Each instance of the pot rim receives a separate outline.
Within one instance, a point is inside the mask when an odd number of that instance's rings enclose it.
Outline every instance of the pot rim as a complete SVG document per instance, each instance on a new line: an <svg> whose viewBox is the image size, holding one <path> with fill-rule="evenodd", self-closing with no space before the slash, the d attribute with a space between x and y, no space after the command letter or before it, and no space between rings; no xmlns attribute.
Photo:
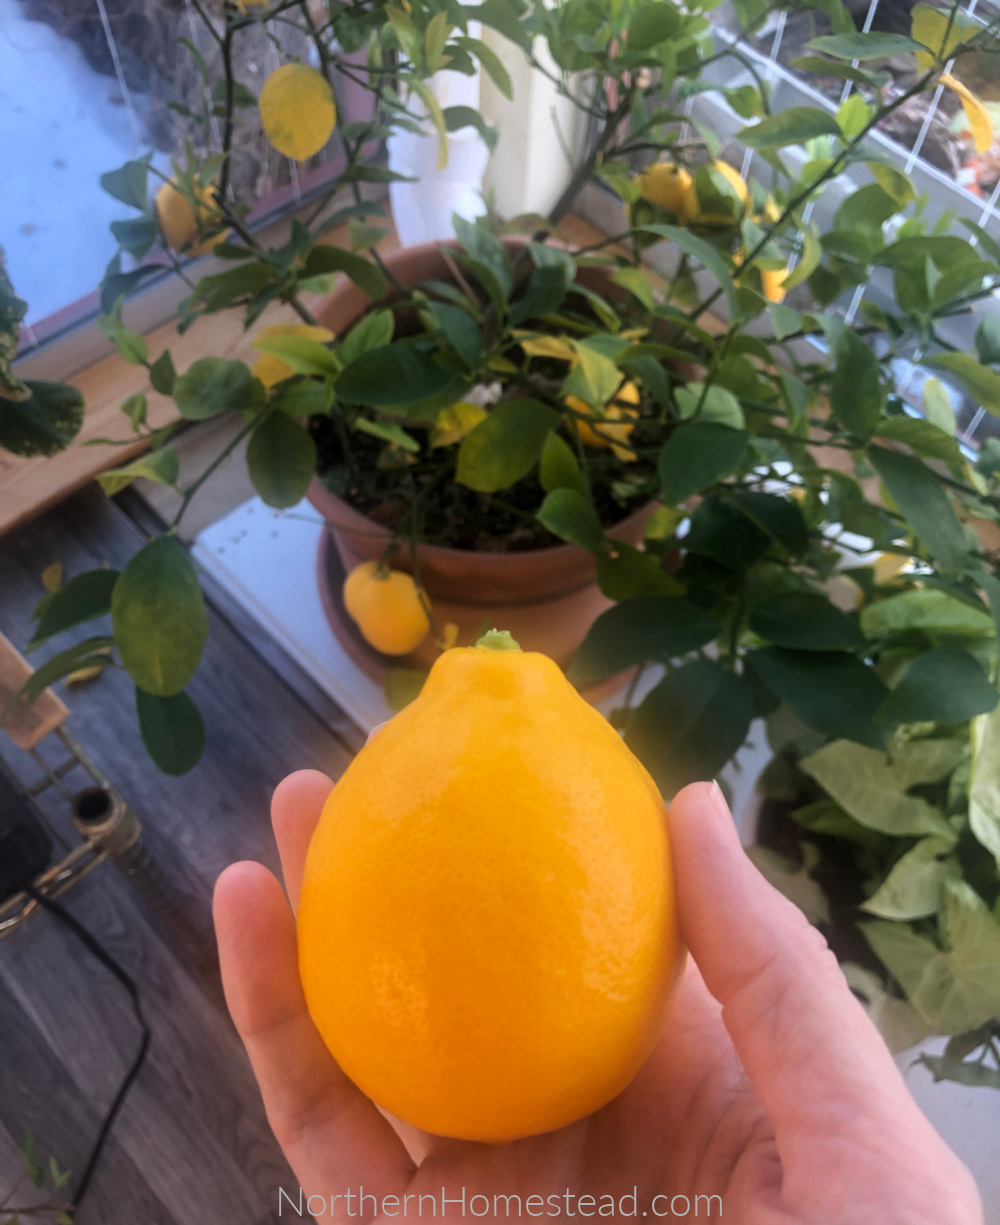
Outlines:
<svg viewBox="0 0 1000 1225"><path fill-rule="evenodd" d="M519 559L541 556L574 556L584 552L578 545L562 542L537 548L508 551L497 551L477 549L465 549L419 541L418 550L431 552L436 556L455 560L472 557L487 557L495 560L499 565L516 565ZM350 534L360 532L364 528L330 518L327 507L332 505L337 508L346 508L347 512L363 522L369 536L390 541L393 533L323 485L315 473L306 496L309 502L322 514L327 525L332 530ZM609 528L604 529L611 540L617 539L616 533L621 532L651 513L651 509L660 504L657 500L651 499ZM400 540L401 553L406 554L411 546L408 540Z"/></svg>

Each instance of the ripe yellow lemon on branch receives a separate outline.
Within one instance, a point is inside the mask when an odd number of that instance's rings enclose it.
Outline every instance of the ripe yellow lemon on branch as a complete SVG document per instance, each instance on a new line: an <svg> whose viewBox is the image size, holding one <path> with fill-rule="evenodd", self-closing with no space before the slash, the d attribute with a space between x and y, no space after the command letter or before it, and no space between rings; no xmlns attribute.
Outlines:
<svg viewBox="0 0 1000 1225"><path fill-rule="evenodd" d="M723 160L715 160L709 168L723 177L733 188L740 205L739 216L729 213L710 212L711 203L703 204L698 192L698 180L697 176L690 184L684 198L682 210L688 221L696 225L715 226L736 226L749 200L749 191L746 183L738 171Z"/></svg>
<svg viewBox="0 0 1000 1225"><path fill-rule="evenodd" d="M308 851L298 921L300 971L310 1015L340 1067L373 1101L406 1121L438 1135L498 1143L563 1127L603 1106L625 1088L653 1049L683 963L663 802L651 778L609 724L577 694L554 662L538 653L522 653L507 635L493 631L472 648L456 648L438 657L420 695L378 733L352 762L328 800Z"/></svg>
<svg viewBox="0 0 1000 1225"><path fill-rule="evenodd" d="M663 161L655 164L639 175L638 180L641 193L644 198L664 209L678 215L682 214L686 195L692 183L692 176L685 168L668 161Z"/></svg>
<svg viewBox="0 0 1000 1225"><path fill-rule="evenodd" d="M298 161L305 161L320 151L331 137L336 123L336 109L332 90L326 78L317 70L306 65L291 63L280 67L270 74L261 91L259 105L262 127L269 141L278 152Z"/></svg>
<svg viewBox="0 0 1000 1225"><path fill-rule="evenodd" d="M576 413L593 417L593 425L578 416L571 417L571 425L585 445L597 448L612 448L619 459L627 462L636 458L635 454L627 445L639 415L638 408L641 398L638 386L629 380L618 391L614 399L598 411L577 396L571 395L565 397L565 404Z"/></svg>
<svg viewBox="0 0 1000 1225"><path fill-rule="evenodd" d="M156 217L165 243L176 252L194 256L204 255L225 237L224 232L208 239L195 246L190 245L199 237L199 224L202 231L214 228L220 224L219 215L213 206L215 189L214 184L207 184L198 193L199 205L197 216L188 199L178 187L176 177L162 184L157 193L155 204Z"/></svg>
<svg viewBox="0 0 1000 1225"><path fill-rule="evenodd" d="M366 641L380 652L390 655L404 655L415 649L423 640L431 628L422 594L411 575L401 571L382 568L374 560L358 564L348 575L343 585L343 598L346 611L357 624Z"/></svg>

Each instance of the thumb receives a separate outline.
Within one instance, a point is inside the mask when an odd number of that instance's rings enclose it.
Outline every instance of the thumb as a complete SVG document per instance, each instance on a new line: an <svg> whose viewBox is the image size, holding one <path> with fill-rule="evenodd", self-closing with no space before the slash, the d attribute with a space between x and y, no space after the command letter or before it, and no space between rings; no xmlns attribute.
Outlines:
<svg viewBox="0 0 1000 1225"><path fill-rule="evenodd" d="M786 1168L794 1169L797 1148L810 1165L815 1162L817 1143L828 1142L844 1118L898 1127L901 1116L918 1118L920 1133L926 1126L878 1032L851 991L823 937L793 904L767 883L745 854L718 783L689 785L675 797L669 815L682 933L711 993L723 1004L723 1020L760 1101L773 1121Z"/></svg>

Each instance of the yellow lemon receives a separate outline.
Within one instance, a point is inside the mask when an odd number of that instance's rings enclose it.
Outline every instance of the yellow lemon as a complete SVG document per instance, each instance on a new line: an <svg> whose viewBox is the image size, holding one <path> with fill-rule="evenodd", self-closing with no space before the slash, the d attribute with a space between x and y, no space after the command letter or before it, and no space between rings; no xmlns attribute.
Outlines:
<svg viewBox="0 0 1000 1225"><path fill-rule="evenodd" d="M421 594L411 575L399 570L380 569L376 561L367 561L356 566L345 579L343 593L345 609L356 623L367 642L384 655L405 655L415 649L425 638L431 627Z"/></svg>
<svg viewBox="0 0 1000 1225"><path fill-rule="evenodd" d="M717 226L734 226L738 219L729 214L715 214L703 212L697 191L697 181L693 180L690 185L683 200L683 213L689 221L704 225ZM723 160L715 160L710 167L725 178L733 187L744 210L750 196L747 185L737 170Z"/></svg>
<svg viewBox="0 0 1000 1225"><path fill-rule="evenodd" d="M198 257L212 250L225 236L224 231L194 246L190 246L199 237L199 222L203 232L216 227L222 223L214 206L214 184L205 185L197 195L201 202L197 216L187 198L176 186L176 177L162 184L156 196L155 209L157 220L165 243L176 252Z"/></svg>
<svg viewBox="0 0 1000 1225"><path fill-rule="evenodd" d="M682 213L686 195L692 184L692 176L685 168L668 161L662 161L655 164L639 175L638 180L642 196L659 207L678 215Z"/></svg>
<svg viewBox="0 0 1000 1225"><path fill-rule="evenodd" d="M557 665L543 654L524 652L495 630L474 647L456 648L438 657L420 694L359 752L330 795L308 849L297 924L300 973L309 1013L338 1065L378 1106L433 1134L496 1143L558 1129L601 1108L629 1084L662 1033L666 1010L683 969L665 806L653 781L611 726L577 694Z"/></svg>
<svg viewBox="0 0 1000 1225"><path fill-rule="evenodd" d="M261 90L259 105L262 126L272 146L279 152L298 161L305 161L320 151L330 139L336 123L336 109L332 91L326 78L314 68L300 64L286 64L271 73Z"/></svg>
<svg viewBox="0 0 1000 1225"><path fill-rule="evenodd" d="M331 341L335 337L332 332L320 326L287 323L267 325L259 330L253 342L283 336L300 336L323 343ZM296 373L289 364L275 354L263 353L254 364L252 372L267 389Z"/></svg>
<svg viewBox="0 0 1000 1225"><path fill-rule="evenodd" d="M769 302L780 303L786 295L783 286L789 275L788 268L779 270L760 269L760 275L763 295Z"/></svg>
<svg viewBox="0 0 1000 1225"><path fill-rule="evenodd" d="M597 448L612 448L619 459L628 462L636 458L635 453L628 448L627 444L639 415L638 411L641 395L639 388L633 381L627 381L618 391L614 400L610 402L599 412L578 397L571 395L565 397L565 404L577 413L595 417L593 426L585 420L575 416L571 418L571 425L585 445Z"/></svg>

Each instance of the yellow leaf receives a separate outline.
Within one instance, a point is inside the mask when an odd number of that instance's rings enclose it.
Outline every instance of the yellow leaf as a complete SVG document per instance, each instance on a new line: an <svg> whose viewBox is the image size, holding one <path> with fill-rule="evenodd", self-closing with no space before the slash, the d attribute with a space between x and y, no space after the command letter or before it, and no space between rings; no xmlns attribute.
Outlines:
<svg viewBox="0 0 1000 1225"><path fill-rule="evenodd" d="M940 77L940 82L959 96L973 137L976 151L982 153L989 149L993 143L994 133L992 117L985 106L964 84L948 73L943 73Z"/></svg>
<svg viewBox="0 0 1000 1225"><path fill-rule="evenodd" d="M450 445L461 440L477 425L486 418L487 412L482 406L463 401L439 410L430 437L430 446L439 447Z"/></svg>
<svg viewBox="0 0 1000 1225"><path fill-rule="evenodd" d="M334 333L323 327L304 324L281 323L264 326L256 335L253 342L256 347L257 341L283 336L300 336L323 343L334 340ZM264 353L253 366L252 373L267 389L296 373L284 360L274 354Z"/></svg>
<svg viewBox="0 0 1000 1225"><path fill-rule="evenodd" d="M514 332L514 334L526 354L531 357L547 357L568 362L573 365L576 361L576 355L571 343L564 339L546 335L533 335L529 333Z"/></svg>
<svg viewBox="0 0 1000 1225"><path fill-rule="evenodd" d="M963 23L961 13L950 19L948 11L937 9L925 4L919 4L912 10L911 37L930 49L931 53L919 51L915 52L918 67L923 73L948 60L959 45L973 37L980 27Z"/></svg>
<svg viewBox="0 0 1000 1225"><path fill-rule="evenodd" d="M259 105L262 126L269 141L278 152L297 161L306 161L324 147L332 135L336 122L336 109L331 88L325 77L315 69L303 64L290 63L282 66L270 74L261 91Z"/></svg>
<svg viewBox="0 0 1000 1225"><path fill-rule="evenodd" d="M63 563L58 561L46 567L41 574L41 581L43 586L47 592L53 593L59 590L62 584L63 578Z"/></svg>

